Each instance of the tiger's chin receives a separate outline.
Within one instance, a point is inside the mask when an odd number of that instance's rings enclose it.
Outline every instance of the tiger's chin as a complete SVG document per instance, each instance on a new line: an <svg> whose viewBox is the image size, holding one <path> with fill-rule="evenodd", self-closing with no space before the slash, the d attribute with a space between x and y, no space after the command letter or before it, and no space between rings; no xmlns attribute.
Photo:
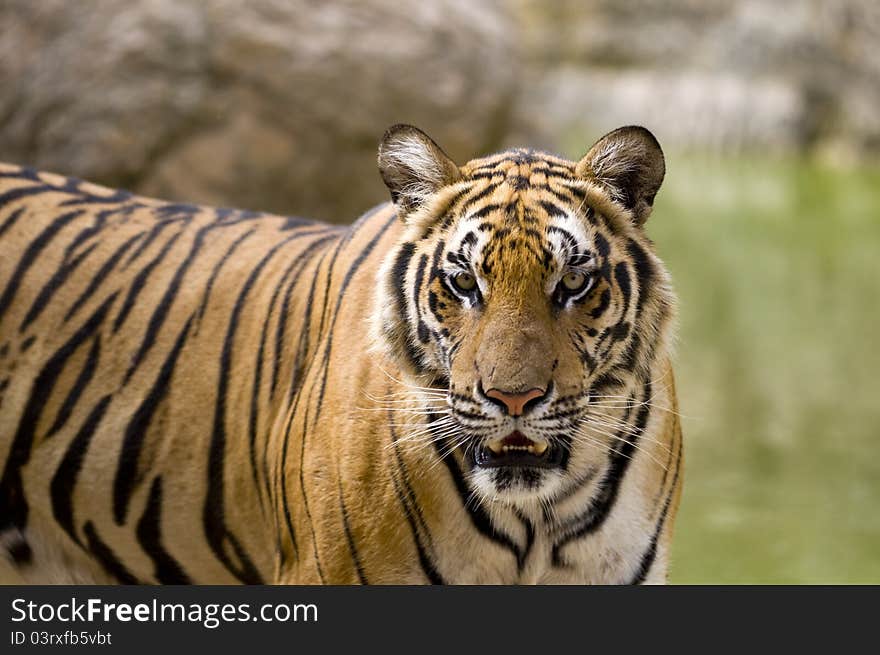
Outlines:
<svg viewBox="0 0 880 655"><path fill-rule="evenodd" d="M545 442L537 443L525 438L517 439L518 432L500 442L484 442L468 450L468 458L471 469L470 478L474 490L485 500L522 506L548 502L561 487L565 473L563 468L564 454L560 447Z"/></svg>
<svg viewBox="0 0 880 655"><path fill-rule="evenodd" d="M561 469L503 466L488 468L476 466L471 469L470 482L475 494L486 502L517 506L524 509L539 508L551 501L564 486L564 473Z"/></svg>

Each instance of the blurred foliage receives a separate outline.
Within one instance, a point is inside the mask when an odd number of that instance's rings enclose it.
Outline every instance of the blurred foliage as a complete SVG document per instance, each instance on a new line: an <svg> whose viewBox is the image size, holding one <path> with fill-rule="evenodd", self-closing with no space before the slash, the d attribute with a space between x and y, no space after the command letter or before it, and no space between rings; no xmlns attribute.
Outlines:
<svg viewBox="0 0 880 655"><path fill-rule="evenodd" d="M647 229L671 271L681 300L677 374L686 446L685 490L673 544L672 583L880 583L880 379L880 352L876 344L880 313L880 170L833 170L795 161L708 159L672 156L669 161L666 185L661 191Z"/></svg>

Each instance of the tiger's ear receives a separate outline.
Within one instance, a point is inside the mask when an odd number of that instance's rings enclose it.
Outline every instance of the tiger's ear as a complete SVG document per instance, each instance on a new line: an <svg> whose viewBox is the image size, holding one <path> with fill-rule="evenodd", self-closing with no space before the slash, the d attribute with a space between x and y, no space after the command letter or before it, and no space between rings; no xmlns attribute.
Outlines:
<svg viewBox="0 0 880 655"><path fill-rule="evenodd" d="M378 167L383 180L390 191L392 200L405 213L409 213L419 207L433 194L442 188L457 181L461 174L459 168L433 140L417 128L407 125L400 124L390 127L385 133L378 149Z"/></svg>
<svg viewBox="0 0 880 655"><path fill-rule="evenodd" d="M599 139L577 165L575 171L577 175L593 180L606 189L613 199L632 211L636 224L641 226L650 215L655 196L665 176L665 164L663 152L657 140L649 130L639 126L627 126L616 129Z"/></svg>

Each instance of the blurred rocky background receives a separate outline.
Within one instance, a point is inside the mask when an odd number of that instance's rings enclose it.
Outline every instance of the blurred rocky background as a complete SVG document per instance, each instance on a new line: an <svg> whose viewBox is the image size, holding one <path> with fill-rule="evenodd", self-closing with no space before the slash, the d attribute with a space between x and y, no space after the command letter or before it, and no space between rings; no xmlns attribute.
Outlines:
<svg viewBox="0 0 880 655"><path fill-rule="evenodd" d="M878 156L880 141L880 5L872 0L739 0L520 0L475 2L471 0L249 0L84 0L0 0L0 157L163 197L300 214L345 222L385 196L373 165L376 144L386 126L403 120L422 127L459 161L510 144L528 144L575 155L601 133L625 123L640 122L654 130L667 149L693 148L724 152L806 152L845 163Z"/></svg>
<svg viewBox="0 0 880 655"><path fill-rule="evenodd" d="M831 158L847 161L880 153L880 4L872 0L675 0L561 0L554 2L522 0L517 8L524 46L532 76L519 106L524 135L540 134L542 139L554 138L541 126L553 126L554 133L587 131L621 122L640 122L654 126L663 143L725 151L814 151Z"/></svg>
<svg viewBox="0 0 880 655"><path fill-rule="evenodd" d="M387 196L374 164L377 144L387 126L404 121L423 127L459 162L510 145L531 145L578 158L599 135L626 123L642 123L656 133L667 154L667 177L646 228L671 272L680 300L680 333L676 370L687 458L685 490L673 548L671 581L697 583L880 583L880 405L880 350L875 346L880 307L880 6L877 0L83 0L0 0L0 160L23 163L168 199L265 210L347 222Z"/></svg>
<svg viewBox="0 0 880 655"><path fill-rule="evenodd" d="M497 146L506 127L519 74L515 56L516 28L511 16L498 5L467 0L348 0L328 2L304 0L111 0L72 2L65 0L0 0L0 159L30 164L155 196L349 221L386 196L375 166L376 147L384 129L394 122L413 121L435 135L460 158Z"/></svg>

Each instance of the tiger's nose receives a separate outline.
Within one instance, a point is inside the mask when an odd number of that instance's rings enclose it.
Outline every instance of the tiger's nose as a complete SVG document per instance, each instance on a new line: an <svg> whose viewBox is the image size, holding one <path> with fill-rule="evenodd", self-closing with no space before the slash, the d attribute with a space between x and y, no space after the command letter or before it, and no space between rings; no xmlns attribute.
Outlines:
<svg viewBox="0 0 880 655"><path fill-rule="evenodd" d="M507 414L514 417L521 416L530 405L533 406L546 395L546 390L541 388L533 388L527 391L518 393L514 393L494 388L485 392L486 397L496 404L501 406L506 410Z"/></svg>

